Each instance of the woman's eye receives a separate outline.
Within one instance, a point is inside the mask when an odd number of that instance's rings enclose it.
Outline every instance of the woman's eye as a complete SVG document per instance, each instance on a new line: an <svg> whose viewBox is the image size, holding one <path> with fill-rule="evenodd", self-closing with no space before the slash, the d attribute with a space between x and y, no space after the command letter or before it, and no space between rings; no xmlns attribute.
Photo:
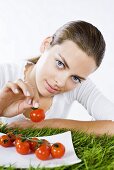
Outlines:
<svg viewBox="0 0 114 170"><path fill-rule="evenodd" d="M75 76L72 76L73 81L76 83L81 83L81 80Z"/></svg>
<svg viewBox="0 0 114 170"><path fill-rule="evenodd" d="M57 67L62 68L64 68L65 67L63 63L59 60L56 60L56 63Z"/></svg>

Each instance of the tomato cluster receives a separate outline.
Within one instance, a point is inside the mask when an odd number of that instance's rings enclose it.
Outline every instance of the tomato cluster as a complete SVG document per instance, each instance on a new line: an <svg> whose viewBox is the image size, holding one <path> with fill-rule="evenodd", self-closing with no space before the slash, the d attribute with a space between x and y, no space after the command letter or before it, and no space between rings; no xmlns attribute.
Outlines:
<svg viewBox="0 0 114 170"><path fill-rule="evenodd" d="M36 157L41 160L48 160L50 156L53 158L61 158L65 153L65 146L61 143L59 142L52 144L48 141L45 139L39 139L35 137L31 138L27 138L21 134L17 135L15 135L11 132L1 136L0 139L0 145L4 147L9 147L14 146L16 147L16 151L20 154L24 155L32 153L35 153Z"/></svg>
<svg viewBox="0 0 114 170"><path fill-rule="evenodd" d="M45 119L45 115L44 110L40 108L36 109L37 108L32 108L32 111L30 113L30 117L31 121L35 122L39 122Z"/></svg>

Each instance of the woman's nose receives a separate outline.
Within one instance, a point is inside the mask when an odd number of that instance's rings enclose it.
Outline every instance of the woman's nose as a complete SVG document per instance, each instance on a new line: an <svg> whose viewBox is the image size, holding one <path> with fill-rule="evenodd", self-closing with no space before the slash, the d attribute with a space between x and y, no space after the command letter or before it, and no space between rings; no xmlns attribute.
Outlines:
<svg viewBox="0 0 114 170"><path fill-rule="evenodd" d="M68 75L64 74L65 75L62 74L58 76L58 78L57 76L55 80L58 87L60 87L60 88L65 86L66 82L68 78Z"/></svg>

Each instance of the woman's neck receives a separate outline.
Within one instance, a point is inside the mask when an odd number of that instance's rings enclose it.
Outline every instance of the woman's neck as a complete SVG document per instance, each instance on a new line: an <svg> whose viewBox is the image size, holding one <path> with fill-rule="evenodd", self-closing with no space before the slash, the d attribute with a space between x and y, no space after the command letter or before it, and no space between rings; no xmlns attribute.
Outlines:
<svg viewBox="0 0 114 170"><path fill-rule="evenodd" d="M28 82L33 88L34 90L34 94L40 95L38 93L37 86L35 82L35 66L37 65L29 63L25 66L25 70L24 74L25 76L24 75L24 80Z"/></svg>
<svg viewBox="0 0 114 170"><path fill-rule="evenodd" d="M26 81L32 86L34 90L34 93L37 97L38 95L38 99L39 97L41 101L43 99L44 100L48 100L46 99L50 100L51 99L52 101L52 97L48 98L45 97L40 95L40 92L39 94L38 90L35 79L35 72L36 66L37 65L33 64L28 63L25 67L25 72L24 73L25 77L25 81Z"/></svg>
<svg viewBox="0 0 114 170"><path fill-rule="evenodd" d="M32 86L34 91L35 97L39 99L39 103L41 108L43 108L45 112L51 107L53 99L53 97L47 98L43 96L39 95L39 94L36 83L35 78L35 72L36 66L37 65L28 63L25 68L25 72L24 73L25 77L25 81L26 81ZM29 113L30 111L31 110L27 111L24 113L26 117L29 117Z"/></svg>

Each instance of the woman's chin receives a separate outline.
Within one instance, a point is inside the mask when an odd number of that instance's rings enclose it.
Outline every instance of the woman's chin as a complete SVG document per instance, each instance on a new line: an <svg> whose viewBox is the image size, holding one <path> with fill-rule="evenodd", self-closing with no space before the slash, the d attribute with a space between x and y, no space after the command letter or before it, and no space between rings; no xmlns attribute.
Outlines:
<svg viewBox="0 0 114 170"><path fill-rule="evenodd" d="M43 97L47 98L52 96L52 94L51 94L45 90L43 90L39 92L39 96L42 97Z"/></svg>

